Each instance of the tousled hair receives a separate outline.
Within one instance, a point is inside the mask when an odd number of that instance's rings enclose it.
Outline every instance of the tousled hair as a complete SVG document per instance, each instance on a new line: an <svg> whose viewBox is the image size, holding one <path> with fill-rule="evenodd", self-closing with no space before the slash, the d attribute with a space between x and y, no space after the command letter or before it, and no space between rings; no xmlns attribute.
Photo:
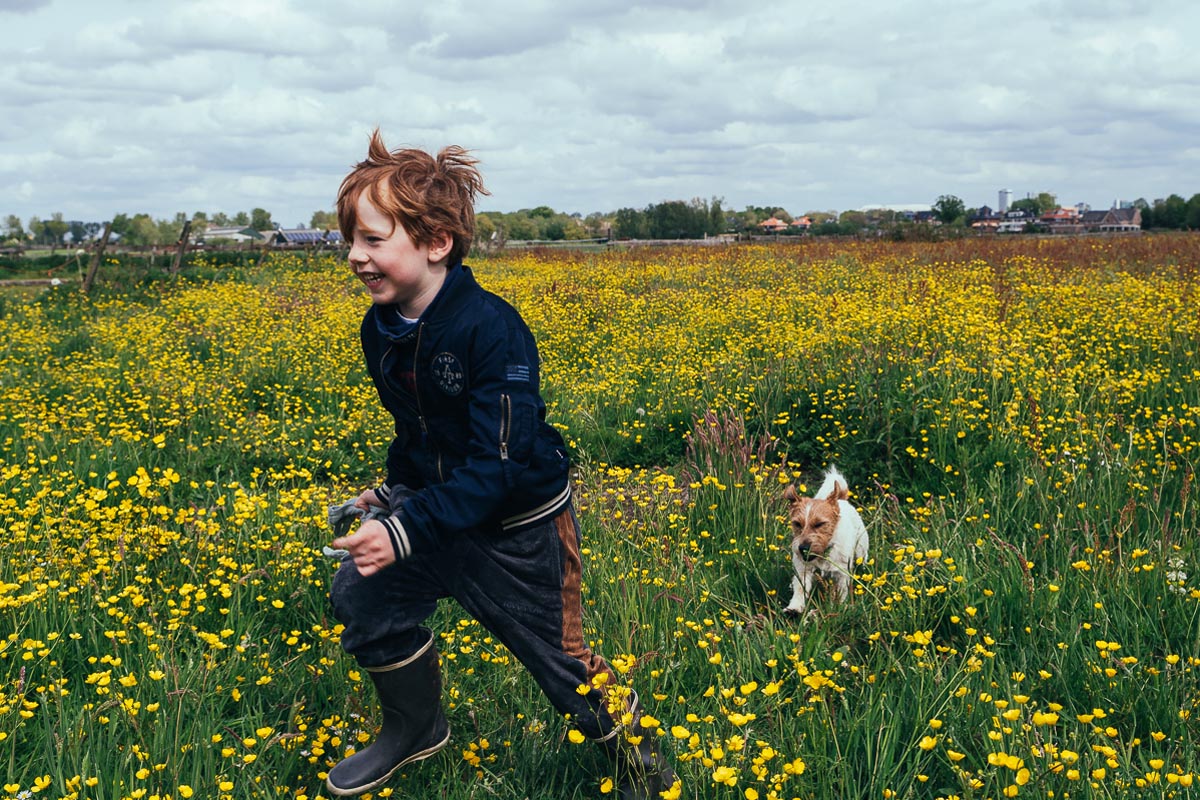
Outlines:
<svg viewBox="0 0 1200 800"><path fill-rule="evenodd" d="M440 150L436 157L420 149L404 148L388 151L377 127L371 136L367 158L357 164L341 183L337 198L337 212L340 231L346 242L351 243L357 222L357 203L364 193L372 205L401 225L416 245L431 245L443 233L453 240L449 260L451 264L465 257L471 245L475 220L474 205L477 194L488 194L476 164L480 163L461 146L451 145Z"/></svg>

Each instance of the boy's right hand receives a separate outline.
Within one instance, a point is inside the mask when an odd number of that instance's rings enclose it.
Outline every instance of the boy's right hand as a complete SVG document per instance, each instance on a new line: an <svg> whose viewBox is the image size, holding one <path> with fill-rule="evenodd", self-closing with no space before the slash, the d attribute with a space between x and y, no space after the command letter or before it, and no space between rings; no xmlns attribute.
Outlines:
<svg viewBox="0 0 1200 800"><path fill-rule="evenodd" d="M356 533L336 539L330 544L333 548L347 550L360 574L364 577L369 577L394 563L396 559L390 536L386 527L378 520L367 520L361 524Z"/></svg>
<svg viewBox="0 0 1200 800"><path fill-rule="evenodd" d="M369 512L373 508L378 508L388 510L388 505L382 502L374 489L369 489L362 492L355 501L355 507L359 508L365 512Z"/></svg>

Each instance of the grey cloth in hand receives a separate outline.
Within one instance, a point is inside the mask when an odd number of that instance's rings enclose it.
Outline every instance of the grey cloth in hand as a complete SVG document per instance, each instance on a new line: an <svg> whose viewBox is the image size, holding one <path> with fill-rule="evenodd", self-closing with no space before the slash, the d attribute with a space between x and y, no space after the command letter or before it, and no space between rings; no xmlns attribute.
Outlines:
<svg viewBox="0 0 1200 800"><path fill-rule="evenodd" d="M373 506L365 514L362 509L356 505L357 497L353 497L339 504L331 505L328 509L328 520L335 539L346 535L356 520L379 519L388 516L389 510ZM336 558L345 558L350 553L343 549L333 549L326 545L322 547L322 553L326 556Z"/></svg>

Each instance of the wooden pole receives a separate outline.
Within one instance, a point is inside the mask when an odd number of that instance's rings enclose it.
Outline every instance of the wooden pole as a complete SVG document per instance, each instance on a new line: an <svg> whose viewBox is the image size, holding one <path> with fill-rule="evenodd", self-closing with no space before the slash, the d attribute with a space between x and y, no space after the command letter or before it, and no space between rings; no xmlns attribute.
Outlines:
<svg viewBox="0 0 1200 800"><path fill-rule="evenodd" d="M174 275L178 273L182 263L183 257L186 251L189 239L191 224L191 220L186 220L183 227L178 243L178 245L170 270L170 274Z"/></svg>
<svg viewBox="0 0 1200 800"><path fill-rule="evenodd" d="M102 258L111 234L111 222L106 222L102 236L94 252L86 275L82 286L82 290L85 294L89 293L94 282L98 270L99 264Z"/></svg>

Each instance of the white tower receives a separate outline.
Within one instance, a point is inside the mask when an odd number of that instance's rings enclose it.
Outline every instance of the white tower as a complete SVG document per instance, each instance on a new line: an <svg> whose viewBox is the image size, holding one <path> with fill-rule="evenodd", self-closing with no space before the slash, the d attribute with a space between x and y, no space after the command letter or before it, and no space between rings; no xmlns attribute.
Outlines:
<svg viewBox="0 0 1200 800"><path fill-rule="evenodd" d="M999 192L999 213L1004 214L1009 210L1011 197L1011 191L1007 189L1001 189Z"/></svg>

